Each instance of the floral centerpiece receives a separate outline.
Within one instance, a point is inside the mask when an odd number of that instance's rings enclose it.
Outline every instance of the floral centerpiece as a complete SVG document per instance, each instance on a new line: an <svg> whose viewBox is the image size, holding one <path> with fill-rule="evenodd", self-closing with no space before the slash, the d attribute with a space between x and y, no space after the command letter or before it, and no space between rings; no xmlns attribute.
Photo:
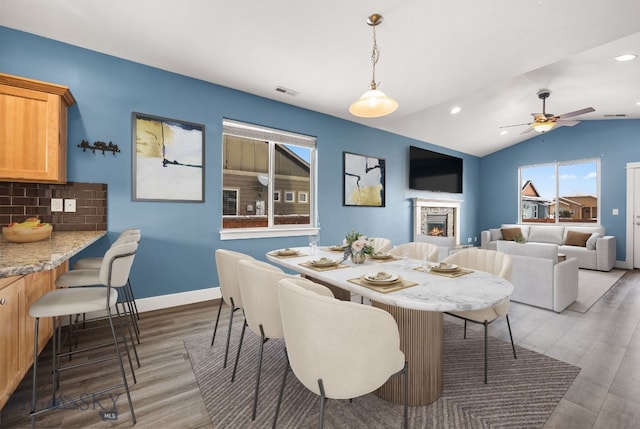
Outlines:
<svg viewBox="0 0 640 429"><path fill-rule="evenodd" d="M363 263L367 255L372 255L375 253L375 249L372 244L372 240L360 233L353 230L345 236L344 243L346 246L344 254L344 259L351 257L352 262L357 263Z"/></svg>

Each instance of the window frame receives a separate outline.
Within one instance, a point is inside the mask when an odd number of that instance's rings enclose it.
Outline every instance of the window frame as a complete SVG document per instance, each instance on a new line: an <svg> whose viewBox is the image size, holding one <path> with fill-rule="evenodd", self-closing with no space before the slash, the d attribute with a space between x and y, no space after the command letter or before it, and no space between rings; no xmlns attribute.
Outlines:
<svg viewBox="0 0 640 429"><path fill-rule="evenodd" d="M223 117L222 136L222 146L220 150L224 150L224 143L225 135L229 135L266 142L269 144L269 159L267 211L268 221L268 227L234 228L222 228L222 222L224 215L220 217L221 225L219 232L221 240L279 237L304 236L319 234L317 207L317 146L315 137L243 122L237 121ZM286 191L272 189L275 182L275 149L278 144L299 146L309 150L309 193L308 197L309 211L309 224L289 224L277 225L273 222L275 211L275 203L286 203L285 195ZM222 183L220 188L224 190L224 159L221 159ZM279 199L274 198L276 191L279 195ZM295 192L292 198L295 202Z"/></svg>
<svg viewBox="0 0 640 429"><path fill-rule="evenodd" d="M545 225L562 225L567 224L577 226L588 226L601 225L602 217L601 173L601 158L592 158L573 160L542 163L539 164L525 165L518 167L518 220L519 224L535 224L535 222L528 222L522 218L523 214L523 169L529 169L539 167L547 167L552 166L554 169L555 182L553 199L555 202L553 222L545 222L540 224ZM579 164L588 164L595 163L596 169L596 184L595 195L597 203L597 216L595 222L573 222L564 220L560 222L560 210L560 171L563 166ZM550 204L549 210L552 208Z"/></svg>

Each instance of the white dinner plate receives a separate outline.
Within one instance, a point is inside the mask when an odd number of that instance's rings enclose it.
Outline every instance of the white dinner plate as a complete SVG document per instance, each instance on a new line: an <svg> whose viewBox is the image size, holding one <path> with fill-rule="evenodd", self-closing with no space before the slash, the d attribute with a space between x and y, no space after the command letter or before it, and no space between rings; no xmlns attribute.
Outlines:
<svg viewBox="0 0 640 429"><path fill-rule="evenodd" d="M286 248L275 252L280 256L290 256L295 255L299 252L297 250L293 249Z"/></svg>
<svg viewBox="0 0 640 429"><path fill-rule="evenodd" d="M393 274L389 273L380 272L378 273L363 275L363 279L368 282L374 284L386 284L395 282L399 279L398 275Z"/></svg>
<svg viewBox="0 0 640 429"><path fill-rule="evenodd" d="M336 265L340 263L340 260L336 260L328 258L321 258L317 260L311 260L310 263L311 265L319 267L324 267Z"/></svg>
<svg viewBox="0 0 640 429"><path fill-rule="evenodd" d="M445 273L450 272L454 272L458 270L459 268L457 265L453 264L444 264L440 263L440 264L433 265L431 268L432 271Z"/></svg>
<svg viewBox="0 0 640 429"><path fill-rule="evenodd" d="M382 253L384 254L374 254L370 257L373 259L385 260L393 258L393 256L387 253Z"/></svg>

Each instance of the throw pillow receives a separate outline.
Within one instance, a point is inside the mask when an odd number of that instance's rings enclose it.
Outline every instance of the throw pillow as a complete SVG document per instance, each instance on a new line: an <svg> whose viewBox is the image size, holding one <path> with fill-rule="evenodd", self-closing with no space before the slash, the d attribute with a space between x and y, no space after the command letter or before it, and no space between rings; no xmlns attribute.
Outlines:
<svg viewBox="0 0 640 429"><path fill-rule="evenodd" d="M490 235L490 241L502 240L502 234L500 229L498 228L494 229L489 229Z"/></svg>
<svg viewBox="0 0 640 429"><path fill-rule="evenodd" d="M587 240L591 237L591 234L582 232L574 231L568 231L566 240L565 245L584 247L586 247Z"/></svg>
<svg viewBox="0 0 640 429"><path fill-rule="evenodd" d="M522 235L521 228L517 227L513 227L515 228L505 228L501 229L502 239L508 241L515 241L516 237L522 237Z"/></svg>
<svg viewBox="0 0 640 429"><path fill-rule="evenodd" d="M593 233L586 243L586 246L588 250L595 250L596 248L596 243L598 239L603 237L604 236L600 233Z"/></svg>

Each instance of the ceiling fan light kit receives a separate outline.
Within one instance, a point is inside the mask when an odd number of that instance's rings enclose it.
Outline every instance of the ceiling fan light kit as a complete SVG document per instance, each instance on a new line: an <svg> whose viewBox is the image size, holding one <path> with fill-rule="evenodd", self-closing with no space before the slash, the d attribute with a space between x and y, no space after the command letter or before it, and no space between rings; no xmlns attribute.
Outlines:
<svg viewBox="0 0 640 429"><path fill-rule="evenodd" d="M375 66L379 59L379 51L376 40L375 27L381 23L383 19L382 15L377 14L373 14L368 17L367 22L373 29L373 46L371 58L372 62L372 79L370 85L370 89L365 92L360 98L350 105L349 112L355 116L367 118L372 118L384 116L392 113L398 108L399 104L395 99L387 96L381 91L377 89L378 84L375 79Z"/></svg>
<svg viewBox="0 0 640 429"><path fill-rule="evenodd" d="M527 125L530 126L520 134L525 134L533 130L541 133L548 132L556 126L572 126L577 125L580 121L572 120L565 120L568 118L596 111L591 107L584 108L579 110L559 115L557 115L546 113L546 99L550 96L551 91L547 89L542 89L537 92L538 98L542 100L543 104L542 113L531 113L535 120L529 123L505 126L499 128L503 128Z"/></svg>

